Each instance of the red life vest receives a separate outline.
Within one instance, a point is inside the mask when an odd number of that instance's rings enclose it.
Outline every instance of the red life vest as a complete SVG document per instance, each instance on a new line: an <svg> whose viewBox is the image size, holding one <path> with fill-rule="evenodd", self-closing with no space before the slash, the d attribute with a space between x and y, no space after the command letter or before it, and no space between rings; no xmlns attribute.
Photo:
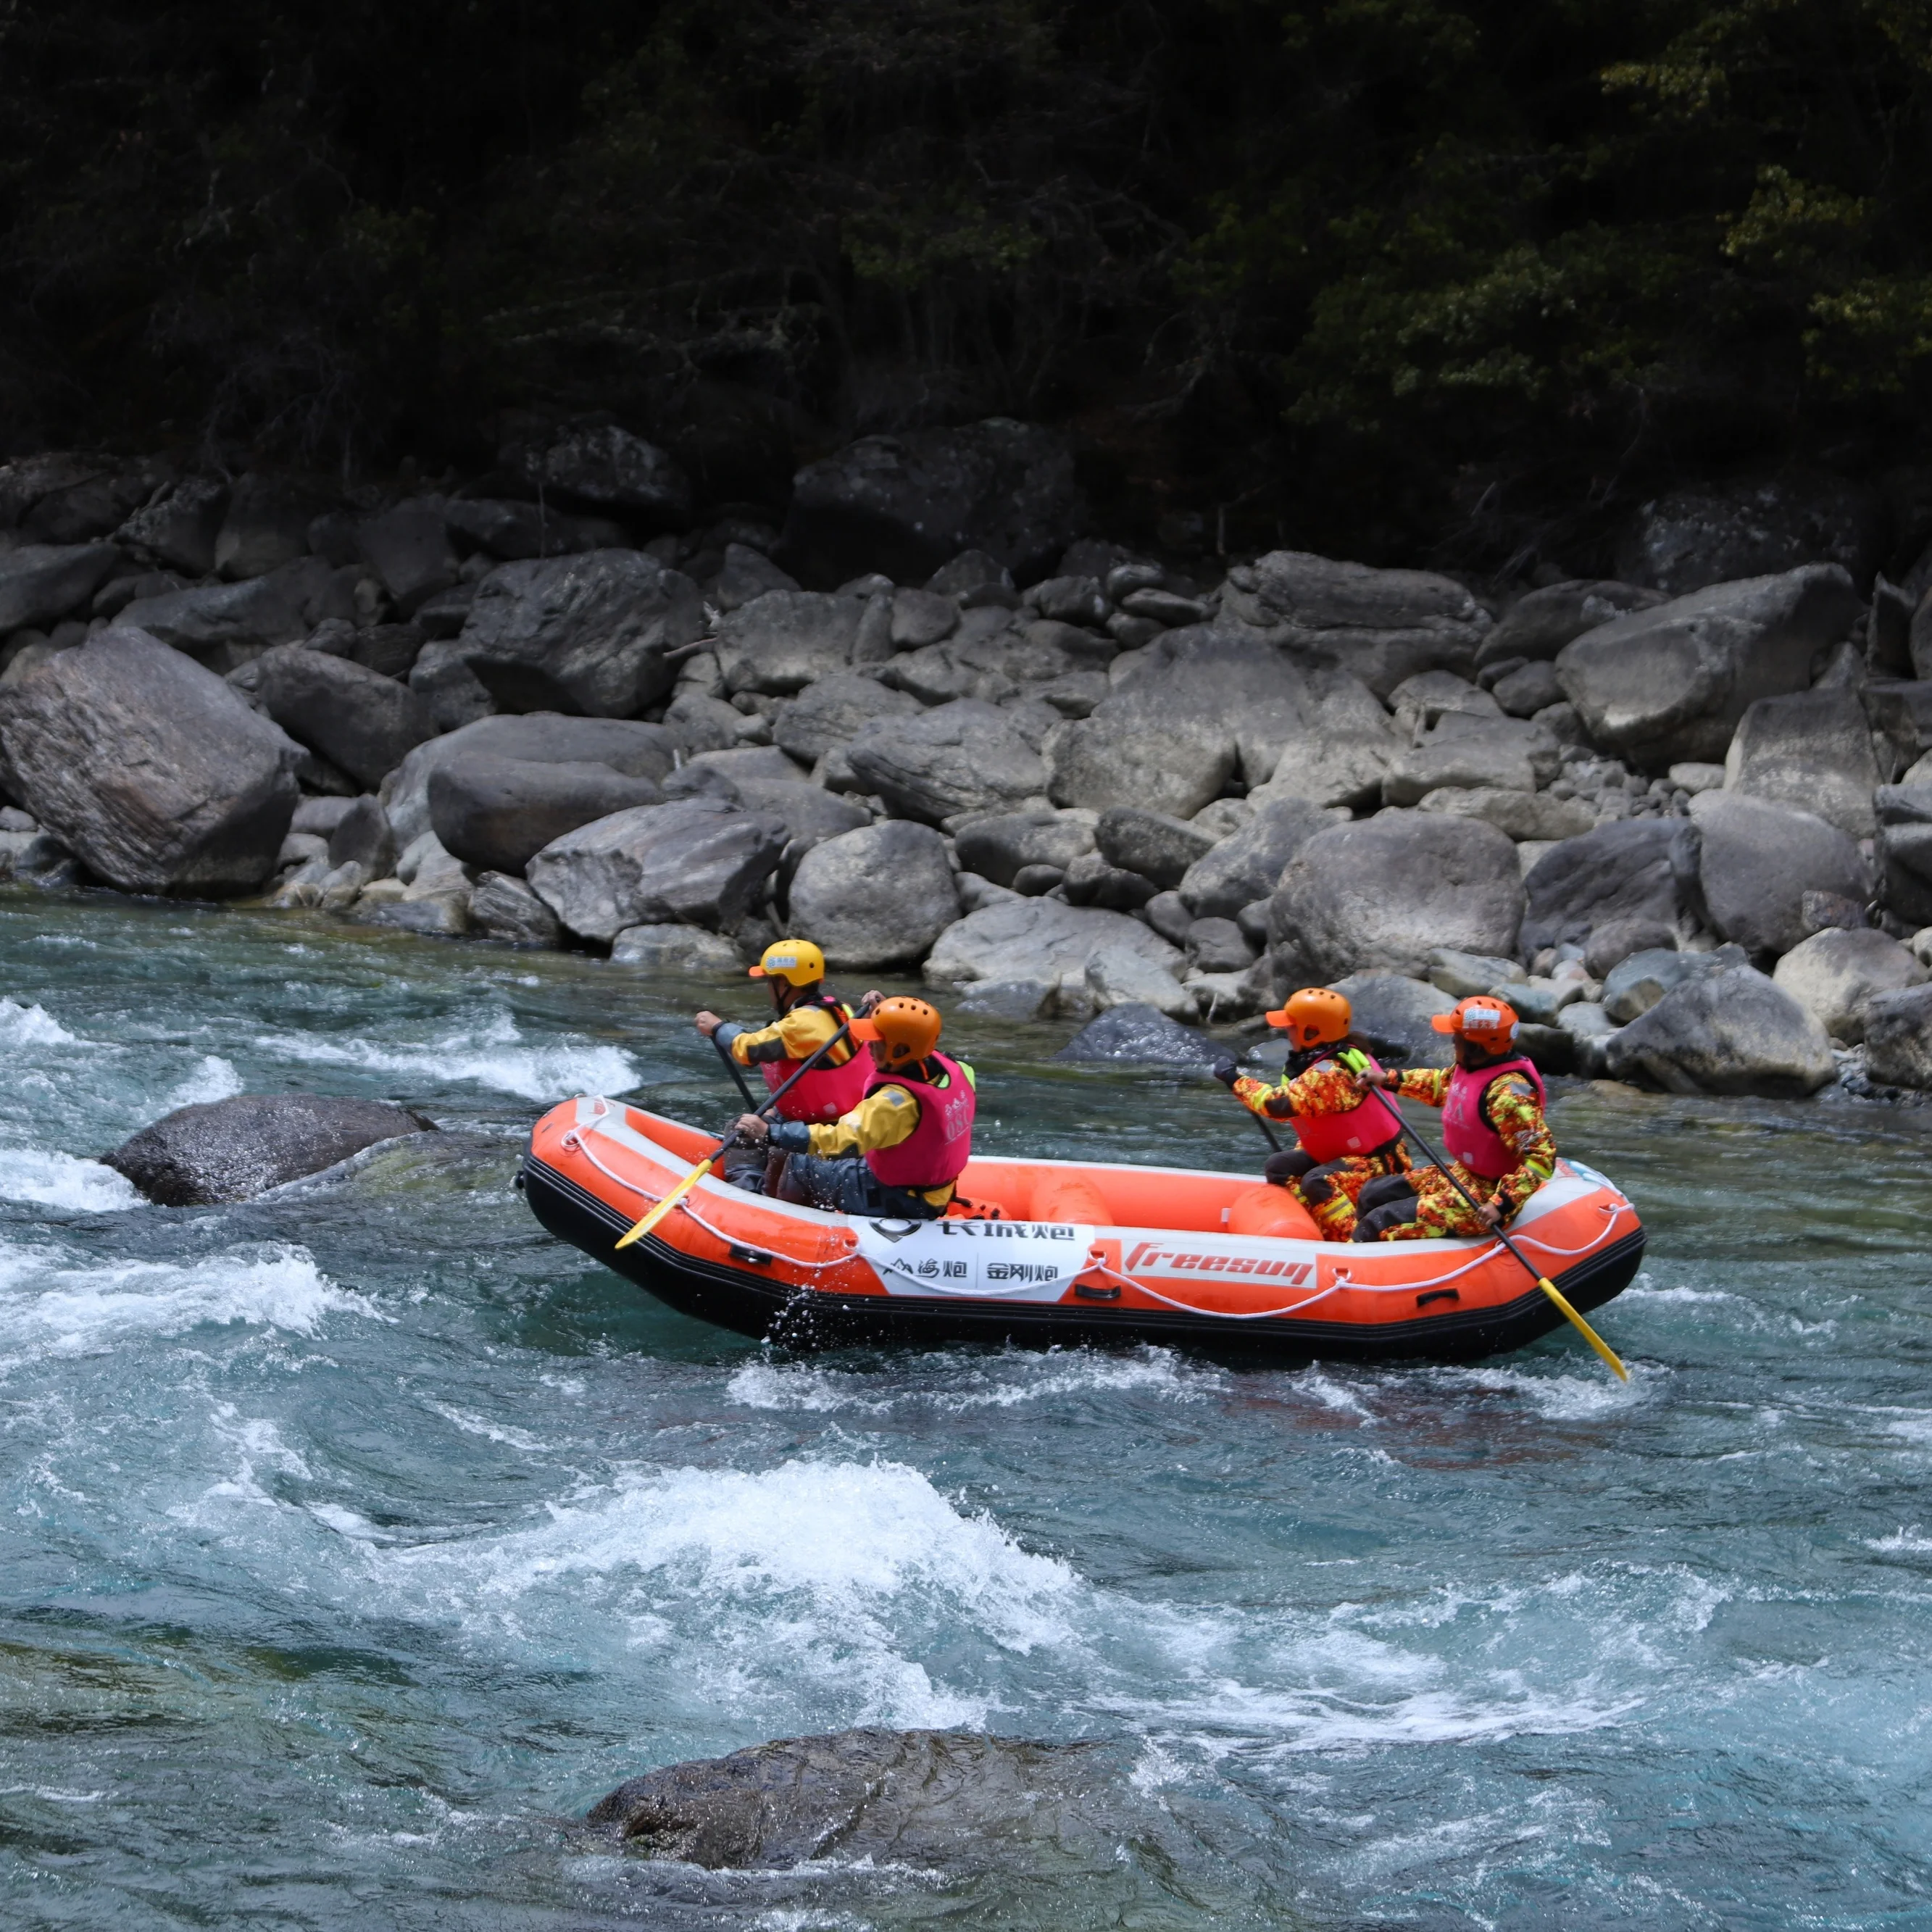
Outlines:
<svg viewBox="0 0 1932 1932"><path fill-rule="evenodd" d="M976 1102L975 1090L963 1067L937 1051L927 1058L944 1071L949 1084L943 1088L907 1074L874 1069L866 1090L868 1094L888 1085L898 1085L912 1095L919 1105L920 1119L911 1135L893 1146L868 1152L866 1156L873 1174L883 1185L924 1192L956 1180L969 1162Z"/></svg>
<svg viewBox="0 0 1932 1932"><path fill-rule="evenodd" d="M1516 1156L1490 1124L1482 1109L1487 1089L1504 1075L1522 1075L1529 1081L1540 1104L1546 1096L1540 1076L1530 1060L1519 1056L1473 1071L1458 1065L1451 1074L1443 1110L1444 1144L1451 1156L1471 1172L1486 1179L1498 1179L1520 1165Z"/></svg>
<svg viewBox="0 0 1932 1932"><path fill-rule="evenodd" d="M872 1068L869 1059L848 1040L836 1050L848 1056L838 1064L830 1064L830 1056L800 1078L778 1108L781 1118L822 1124L835 1121L858 1104L865 1093ZM802 1058L758 1062L769 1090L776 1092L798 1070ZM850 1021L850 1010L827 994L799 1002L791 1010L808 1006L820 1006L840 1025Z"/></svg>
<svg viewBox="0 0 1932 1932"><path fill-rule="evenodd" d="M1392 1103L1386 1102L1378 1092L1369 1089L1354 1107L1341 1113L1292 1116L1291 1120L1303 1149L1319 1164L1370 1153L1399 1138L1399 1130L1392 1116ZM1371 1055L1364 1055L1375 1072L1382 1070Z"/></svg>

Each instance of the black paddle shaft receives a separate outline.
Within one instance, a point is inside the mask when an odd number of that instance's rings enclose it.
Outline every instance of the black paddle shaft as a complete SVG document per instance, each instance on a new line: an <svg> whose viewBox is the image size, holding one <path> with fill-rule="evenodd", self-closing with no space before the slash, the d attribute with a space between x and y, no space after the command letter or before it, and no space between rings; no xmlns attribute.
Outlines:
<svg viewBox="0 0 1932 1932"><path fill-rule="evenodd" d="M748 1111L755 1111L758 1105L741 1071L727 1046L719 1040L715 1030L710 1037L711 1043L729 1071L742 1097Z"/></svg>

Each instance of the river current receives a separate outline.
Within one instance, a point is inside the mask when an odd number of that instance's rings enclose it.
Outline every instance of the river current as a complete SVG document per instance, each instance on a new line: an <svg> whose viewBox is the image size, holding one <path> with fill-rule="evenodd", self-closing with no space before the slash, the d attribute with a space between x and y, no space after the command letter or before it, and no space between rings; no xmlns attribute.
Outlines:
<svg viewBox="0 0 1932 1932"><path fill-rule="evenodd" d="M731 1096L687 1016L700 998L746 1010L752 988L650 983L592 959L376 936L328 920L7 892L0 904L0 1917L10 1928L819 1927L1932 1927L1932 1350L1927 1117L1859 1105L1702 1104L1571 1090L1552 1109L1562 1144L1620 1181L1651 1231L1646 1270L1597 1320L1633 1369L1622 1388L1568 1335L1479 1367L1234 1369L1169 1352L870 1352L795 1360L674 1314L541 1231L510 1184L530 1121L563 1096L620 1091L698 1120L728 1119ZM1106 1868L957 1873L836 1859L781 1875L709 1872L615 1856L571 1821L626 1775L769 1738L864 1724L1111 1741L1130 1790L1174 1830L1123 1838ZM292 1088L396 1098L446 1128L243 1207L159 1210L88 1157L187 1101ZM1049 1063L1063 1030L955 1028L980 1069L987 1148L1246 1167L1265 1150L1216 1088Z"/></svg>

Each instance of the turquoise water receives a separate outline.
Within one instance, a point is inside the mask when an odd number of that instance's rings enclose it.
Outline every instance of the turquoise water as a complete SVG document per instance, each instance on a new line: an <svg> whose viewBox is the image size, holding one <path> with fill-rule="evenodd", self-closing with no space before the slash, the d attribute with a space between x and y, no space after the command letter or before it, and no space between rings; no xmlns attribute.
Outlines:
<svg viewBox="0 0 1932 1932"><path fill-rule="evenodd" d="M0 912L0 1921L10 1928L1047 1927L1932 1926L1926 1784L1932 1767L1932 1365L1922 1120L1857 1106L1712 1106L1569 1094L1554 1108L1563 1144L1623 1184L1652 1231L1647 1272L1598 1318L1634 1369L1626 1390L1564 1337L1479 1369L1232 1370L1170 1354L865 1353L794 1362L674 1315L542 1234L509 1185L528 1123L568 1094L625 1090L706 1120L734 1109L685 1012L734 988L646 987L597 962L374 936L322 920L5 893ZM1124 1840L1113 1868L1058 1878L825 1865L787 1875L714 1874L612 1857L568 1822L625 1775L768 1738L867 1722L1115 1741L1136 1796L1172 1816L1173 1840ZM454 1130L245 1207L160 1210L86 1158L185 1100L291 1087L394 1096ZM1060 1036L961 1029L981 1068L989 1146L1231 1166L1262 1150L1216 1090L1043 1064Z"/></svg>

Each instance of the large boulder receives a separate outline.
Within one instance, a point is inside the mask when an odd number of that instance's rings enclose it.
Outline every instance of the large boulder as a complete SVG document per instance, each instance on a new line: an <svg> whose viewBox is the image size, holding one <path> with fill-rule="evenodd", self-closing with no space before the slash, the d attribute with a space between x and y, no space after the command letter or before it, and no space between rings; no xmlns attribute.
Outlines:
<svg viewBox="0 0 1932 1932"><path fill-rule="evenodd" d="M1384 777L1406 742L1380 700L1358 677L1318 668L1308 676L1313 710L1306 730L1286 742L1265 784L1250 790L1250 801L1257 807L1282 800L1298 799L1322 807L1356 807L1379 803Z"/></svg>
<svg viewBox="0 0 1932 1932"><path fill-rule="evenodd" d="M246 1096L183 1107L140 1132L103 1159L152 1202L172 1207L217 1204L250 1199L268 1190L322 1170L380 1142L436 1130L433 1122L410 1110L383 1102L300 1094Z"/></svg>
<svg viewBox="0 0 1932 1932"><path fill-rule="evenodd" d="M272 646L302 640L326 620L355 616L352 587L322 558L304 556L243 581L166 592L133 600L119 614L119 623L141 629L185 652L216 662L224 646L244 657ZM220 667L232 668L232 657Z"/></svg>
<svg viewBox="0 0 1932 1932"><path fill-rule="evenodd" d="M773 742L808 768L834 752L842 751L874 718L914 716L922 709L916 698L871 678L850 673L836 673L822 677L776 712L771 723Z"/></svg>
<svg viewBox="0 0 1932 1932"><path fill-rule="evenodd" d="M1635 611L1587 632L1564 647L1557 659L1558 676L1591 741L1646 770L1660 772L1674 763L1721 760L1744 712L1756 700L1804 689L1816 653L1846 635L1862 609L1850 576L1838 565L1811 565L1781 574L1715 584L1646 610Z"/></svg>
<svg viewBox="0 0 1932 1932"><path fill-rule="evenodd" d="M722 617L717 627L716 655L728 690L787 695L849 668L866 605L856 598L812 592L778 590L765 592Z"/></svg>
<svg viewBox="0 0 1932 1932"><path fill-rule="evenodd" d="M1855 839L1871 836L1876 826L1872 795L1881 781L1865 706L1852 690L1821 688L1757 700L1744 712L1731 742L1726 762L1727 787L1743 794L1798 808L1826 820Z"/></svg>
<svg viewBox="0 0 1932 1932"><path fill-rule="evenodd" d="M374 788L417 746L433 734L428 707L407 686L345 658L292 645L273 648L230 674L228 680L292 736L368 788Z"/></svg>
<svg viewBox="0 0 1932 1932"><path fill-rule="evenodd" d="M1313 731L1333 729L1346 721L1340 713L1366 700L1378 712L1375 699L1325 667L1312 670L1279 648L1241 629L1196 624L1168 632L1149 646L1132 674L1118 686L1118 695L1096 710L1129 702L1233 736L1239 773L1250 787L1261 785L1273 777L1285 746Z"/></svg>
<svg viewBox="0 0 1932 1932"><path fill-rule="evenodd" d="M1018 1017L1058 1013L1084 1019L1095 1009L1086 976L1090 964L1106 952L1130 954L1176 979L1184 967L1184 954L1146 926L1125 914L1041 898L1004 900L970 914L943 932L924 964L924 976L929 986L983 997L998 989L997 1010Z"/></svg>
<svg viewBox="0 0 1932 1932"><path fill-rule="evenodd" d="M45 628L76 612L82 612L122 562L120 552L111 544L88 544L76 545L31 544L0 554L0 634L27 627Z"/></svg>
<svg viewBox="0 0 1932 1932"><path fill-rule="evenodd" d="M525 870L529 884L570 931L586 938L608 942L626 928L646 924L688 923L723 932L736 928L760 901L787 842L784 827L775 820L741 811L720 799L695 797L622 811L568 832L532 856Z"/></svg>
<svg viewBox="0 0 1932 1932"><path fill-rule="evenodd" d="M1808 812L1725 790L1702 793L1691 800L1690 809L1699 845L1696 877L1708 924L1720 935L1754 952L1785 953L1808 935L1802 905L1805 892L1814 890L1861 902L1870 894L1870 880L1857 847L1844 832Z"/></svg>
<svg viewBox="0 0 1932 1932"><path fill-rule="evenodd" d="M958 891L941 836L928 825L888 819L815 843L800 862L789 887L789 926L818 944L835 969L868 968L920 961L943 932L961 916Z"/></svg>
<svg viewBox="0 0 1932 1932"><path fill-rule="evenodd" d="M703 614L695 585L643 552L603 549L580 555L506 563L481 580L460 637L426 647L411 675L411 685L430 695L438 675L460 665L481 684L499 712L560 711L597 717L629 718L671 690L676 670L665 653L702 635Z"/></svg>
<svg viewBox="0 0 1932 1932"><path fill-rule="evenodd" d="M931 429L865 437L796 473L778 560L802 580L834 584L865 570L878 570L900 582L919 582L962 550L982 550L1022 579L1040 577L1084 527L1087 515L1066 444L1052 432L1037 426L997 418L955 429Z"/></svg>
<svg viewBox="0 0 1932 1932"><path fill-rule="evenodd" d="M1406 679L1420 671L1442 668L1468 676L1492 620L1468 590L1451 579L1416 571L1378 569L1298 552L1275 551L1230 572L1223 611L1268 632L1275 642L1298 652L1320 654L1384 698Z"/></svg>
<svg viewBox="0 0 1932 1932"><path fill-rule="evenodd" d="M428 788L433 771L472 758L537 763L602 764L627 776L646 778L662 784L677 766L680 748L675 734L661 725L648 722L539 713L484 718L417 746L382 784L380 797L400 844L405 847L431 828Z"/></svg>
<svg viewBox="0 0 1932 1932"><path fill-rule="evenodd" d="M1396 754L1382 780L1382 800L1387 805L1414 806L1430 793L1444 788L1491 790L1528 794L1554 779L1561 767L1561 753L1553 737L1537 724L1500 716L1488 720L1452 713L1412 746Z"/></svg>
<svg viewBox="0 0 1932 1932"><path fill-rule="evenodd" d="M1870 490L1834 477L1796 473L1729 487L1681 489L1642 505L1618 551L1618 568L1634 583L1654 586L1675 596L1712 585L1822 562L1837 565L1860 584L1869 581L1886 537L1883 508Z"/></svg>
<svg viewBox="0 0 1932 1932"><path fill-rule="evenodd" d="M398 610L406 616L457 581L459 563L450 540L448 526L441 503L428 499L405 501L355 526L354 542L358 554L374 574Z"/></svg>
<svg viewBox="0 0 1932 1932"><path fill-rule="evenodd" d="M1792 1098L1806 1096L1835 1078L1835 1064L1828 1040L1820 1022L1786 992L1748 966L1734 966L1688 980L1603 1042L1603 1063L1612 1078L1648 1082L1672 1093Z"/></svg>
<svg viewBox="0 0 1932 1932"><path fill-rule="evenodd" d="M465 865L497 872L520 874L536 853L571 830L620 812L663 802L662 789L651 778L623 775L602 764L534 762L478 755L437 766L430 773L428 795L431 826L443 848Z"/></svg>
<svg viewBox="0 0 1932 1932"><path fill-rule="evenodd" d="M1651 608L1666 600L1664 592L1616 580L1571 580L1532 590L1515 603L1484 639L1477 652L1477 668L1520 658L1539 663L1555 659L1564 646L1585 632L1629 612Z"/></svg>
<svg viewBox="0 0 1932 1932"><path fill-rule="evenodd" d="M958 815L1006 811L1045 796L1049 777L1046 764L1006 712L976 700L958 700L913 718L876 719L850 742L845 756L862 788L879 794L894 814L936 824Z"/></svg>
<svg viewBox="0 0 1932 1932"><path fill-rule="evenodd" d="M227 485L212 479L190 478L158 490L149 501L132 513L115 535L117 545L166 568L198 578L214 571L216 542L230 498Z"/></svg>
<svg viewBox="0 0 1932 1932"><path fill-rule="evenodd" d="M1289 798L1264 805L1243 826L1214 845L1188 867L1177 890L1187 910L1198 918L1233 919L1244 906L1268 897L1275 890L1289 860L1309 839L1332 822L1330 813L1301 799Z"/></svg>
<svg viewBox="0 0 1932 1932"><path fill-rule="evenodd" d="M1525 898L1515 845L1505 835L1481 821L1390 809L1370 820L1330 826L1311 837L1292 858L1270 902L1269 938L1277 966L1277 983L1324 984L1363 968L1383 968L1419 978L1426 973L1430 952L1441 947L1508 957L1516 952Z"/></svg>
<svg viewBox="0 0 1932 1932"><path fill-rule="evenodd" d="M222 578L242 581L269 574L305 558L310 550L308 533L313 520L328 508L328 494L307 478L277 473L250 471L236 482L215 542L214 564Z"/></svg>
<svg viewBox="0 0 1932 1932"><path fill-rule="evenodd" d="M1062 1062L1153 1066L1192 1070L1211 1068L1226 1048L1175 1020L1154 1005L1127 1002L1112 1006L1090 1022L1052 1058Z"/></svg>
<svg viewBox="0 0 1932 1932"><path fill-rule="evenodd" d="M1868 1002L1864 1011L1864 1040L1867 1072L1871 1079L1882 1084L1921 1090L1932 1088L1932 986L1920 986L1874 994Z"/></svg>
<svg viewBox="0 0 1932 1932"><path fill-rule="evenodd" d="M1907 948L1879 931L1868 929L1827 929L1805 939L1778 961L1772 976L1774 982L1796 998L1833 1037L1854 1045L1864 1038L1867 1007L1876 995L1920 986L1928 979L1925 968Z"/></svg>
<svg viewBox="0 0 1932 1932"><path fill-rule="evenodd" d="M681 524L691 508L691 486L676 462L664 450L604 418L588 416L546 434L511 442L499 451L499 465L527 488L588 507L642 514L651 520Z"/></svg>
<svg viewBox="0 0 1932 1932"><path fill-rule="evenodd" d="M1677 987L1708 974L1750 963L1742 947L1727 944L1708 952L1681 951L1669 947L1646 948L1630 953L1609 971L1604 981L1600 1004L1608 1019L1618 1024L1628 1024L1651 1009Z"/></svg>
<svg viewBox="0 0 1932 1932"><path fill-rule="evenodd" d="M1914 774L1918 782L1880 788L1874 795L1874 806L1880 824L1876 851L1882 870L1884 901L1893 914L1916 928L1932 923L1932 772Z"/></svg>
<svg viewBox="0 0 1932 1932"><path fill-rule="evenodd" d="M298 795L293 771L299 748L212 673L142 632L115 627L49 659L0 691L0 783L98 877L125 891L219 896L252 891L272 872Z"/></svg>
<svg viewBox="0 0 1932 1932"><path fill-rule="evenodd" d="M1077 860L1095 851L1098 814L1071 808L994 814L976 818L960 825L955 837L961 867L1001 887L1011 887L1021 870L1030 866L1054 867L1064 873Z"/></svg>
<svg viewBox="0 0 1932 1932"><path fill-rule="evenodd" d="M1671 856L1679 826L1670 820L1643 819L1614 821L1562 842L1538 859L1524 879L1527 902L1520 934L1526 952L1566 943L1587 945L1592 931L1622 921L1674 928L1679 914L1680 888Z"/></svg>
<svg viewBox="0 0 1932 1932"><path fill-rule="evenodd" d="M562 941L562 927L550 910L520 880L495 871L484 871L469 898L470 930L478 937L521 946L544 948L556 946Z"/></svg>
<svg viewBox="0 0 1932 1932"><path fill-rule="evenodd" d="M1165 890L1178 886L1191 866L1205 856L1216 842L1210 832L1192 824L1134 806L1117 806L1100 813L1096 826L1096 844L1100 854L1110 866L1139 874Z"/></svg>

